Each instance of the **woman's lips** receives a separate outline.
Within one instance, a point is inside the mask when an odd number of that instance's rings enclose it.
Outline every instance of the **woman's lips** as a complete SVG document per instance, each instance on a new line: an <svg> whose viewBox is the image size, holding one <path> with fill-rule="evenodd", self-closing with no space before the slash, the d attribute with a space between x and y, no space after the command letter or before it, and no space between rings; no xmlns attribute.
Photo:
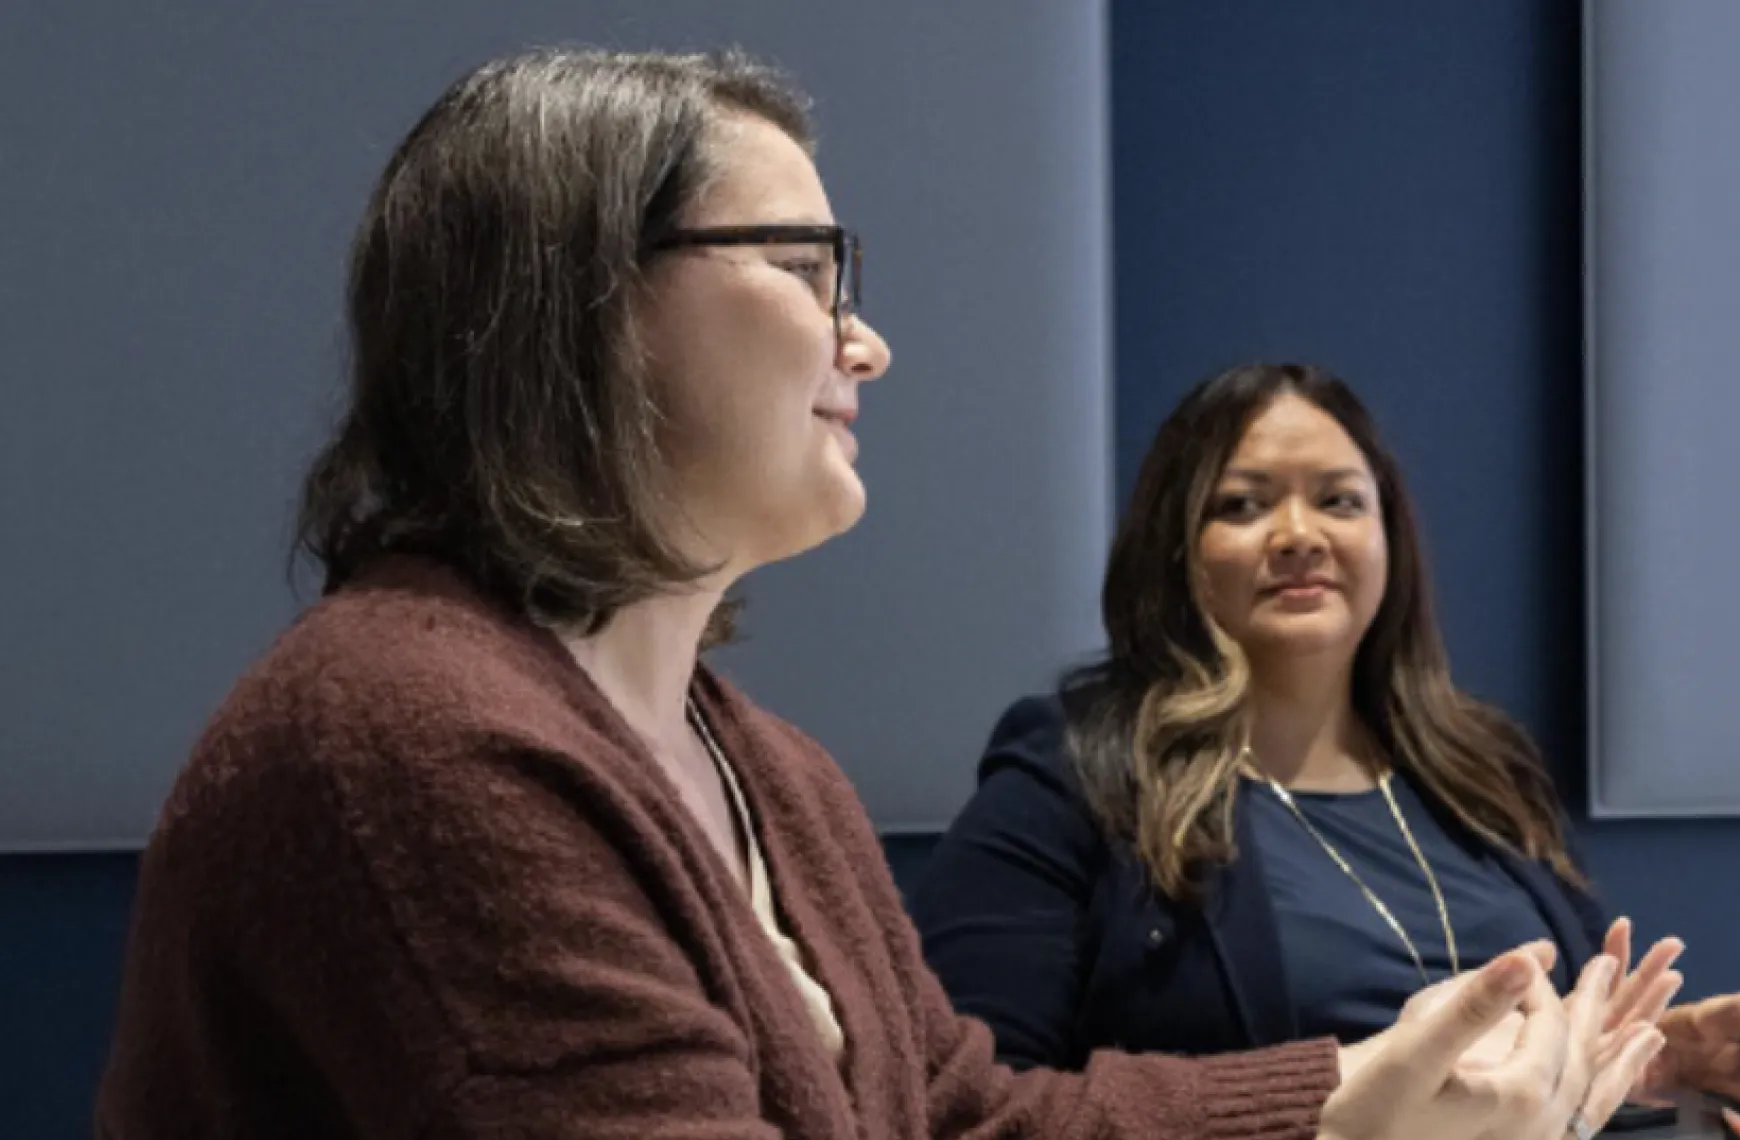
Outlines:
<svg viewBox="0 0 1740 1140"><path fill-rule="evenodd" d="M850 427L851 422L856 418L856 413L851 411L843 412L826 411L817 409L813 414L825 424L838 440L849 461L855 460L858 454L858 442Z"/></svg>

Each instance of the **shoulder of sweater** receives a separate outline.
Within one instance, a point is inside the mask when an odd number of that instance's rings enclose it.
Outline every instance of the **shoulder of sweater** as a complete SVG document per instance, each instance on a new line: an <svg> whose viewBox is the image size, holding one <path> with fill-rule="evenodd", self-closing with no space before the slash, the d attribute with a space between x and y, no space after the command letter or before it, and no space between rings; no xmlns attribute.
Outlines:
<svg viewBox="0 0 1740 1140"><path fill-rule="evenodd" d="M443 571L412 565L364 581L317 603L286 631L232 694L231 710L239 719L292 720L310 726L330 717L335 727L431 724L448 731L473 725L497 727L504 721L536 721L526 706L551 697L570 704L576 696L576 669L553 634L498 608Z"/></svg>
<svg viewBox="0 0 1740 1140"><path fill-rule="evenodd" d="M216 794L243 794L252 786L315 776L325 778L349 767L391 765L433 767L482 745L576 753L623 750L611 736L596 695L585 686L553 635L490 604L444 569L406 560L312 605L242 676L207 725L178 783L171 807Z"/></svg>

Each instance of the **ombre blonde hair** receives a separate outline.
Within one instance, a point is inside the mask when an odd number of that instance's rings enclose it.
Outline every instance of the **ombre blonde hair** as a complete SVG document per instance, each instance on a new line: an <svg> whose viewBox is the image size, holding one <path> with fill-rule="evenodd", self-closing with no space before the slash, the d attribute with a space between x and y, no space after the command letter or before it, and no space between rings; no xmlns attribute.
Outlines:
<svg viewBox="0 0 1740 1140"><path fill-rule="evenodd" d="M1239 646L1214 623L1204 607L1197 546L1214 489L1250 422L1278 396L1294 393L1334 417L1364 454L1376 481L1391 564L1385 596L1355 655L1353 707L1390 764L1409 774L1473 833L1490 844L1547 863L1566 881L1581 887L1585 880L1568 855L1557 794L1529 734L1504 714L1455 688L1437 623L1412 508L1394 459L1385 450L1363 405L1339 378L1311 366L1252 364L1225 371L1195 388L1159 428L1114 541L1102 592L1102 615L1110 643L1107 658L1073 673L1062 686L1070 747L1088 802L1112 835L1133 848L1158 888L1173 898L1197 898L1203 871L1236 858L1233 814L1242 756L1249 738L1249 663Z"/></svg>

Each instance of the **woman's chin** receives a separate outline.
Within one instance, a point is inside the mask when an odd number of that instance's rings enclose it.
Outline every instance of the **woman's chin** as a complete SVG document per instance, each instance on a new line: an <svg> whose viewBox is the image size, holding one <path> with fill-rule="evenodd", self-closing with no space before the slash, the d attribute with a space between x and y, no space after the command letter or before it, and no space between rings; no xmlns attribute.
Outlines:
<svg viewBox="0 0 1740 1140"><path fill-rule="evenodd" d="M1333 651L1349 652L1357 648L1358 636L1344 620L1321 614L1293 615L1283 620L1267 620L1251 626L1242 640L1251 655L1273 658L1314 657Z"/></svg>
<svg viewBox="0 0 1740 1140"><path fill-rule="evenodd" d="M827 512L829 520L827 538L836 537L849 531L859 523L865 514L867 503L867 491L855 470L848 469L843 475L836 477L835 484L830 490Z"/></svg>
<svg viewBox="0 0 1740 1140"><path fill-rule="evenodd" d="M803 508L788 515L789 525L782 528L784 540L773 544L777 548L764 562L781 561L808 552L849 531L862 519L866 508L866 490L853 472L843 478L830 472L819 495L809 498Z"/></svg>

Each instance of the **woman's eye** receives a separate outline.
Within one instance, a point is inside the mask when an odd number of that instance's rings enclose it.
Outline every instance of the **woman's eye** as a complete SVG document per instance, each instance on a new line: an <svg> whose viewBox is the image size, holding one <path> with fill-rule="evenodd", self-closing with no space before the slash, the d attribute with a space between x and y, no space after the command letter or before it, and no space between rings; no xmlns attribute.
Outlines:
<svg viewBox="0 0 1740 1140"><path fill-rule="evenodd" d="M1325 501L1326 508L1339 513L1359 513L1364 511L1366 502L1364 497L1361 493L1353 491L1345 491L1332 494Z"/></svg>
<svg viewBox="0 0 1740 1140"><path fill-rule="evenodd" d="M1260 509L1260 504L1255 497L1247 494L1229 494L1222 496L1216 501L1213 514L1217 518L1232 520L1249 519L1256 516Z"/></svg>
<svg viewBox="0 0 1740 1140"><path fill-rule="evenodd" d="M776 263L781 268L802 280L812 288L820 288L826 267L820 260L795 260Z"/></svg>

